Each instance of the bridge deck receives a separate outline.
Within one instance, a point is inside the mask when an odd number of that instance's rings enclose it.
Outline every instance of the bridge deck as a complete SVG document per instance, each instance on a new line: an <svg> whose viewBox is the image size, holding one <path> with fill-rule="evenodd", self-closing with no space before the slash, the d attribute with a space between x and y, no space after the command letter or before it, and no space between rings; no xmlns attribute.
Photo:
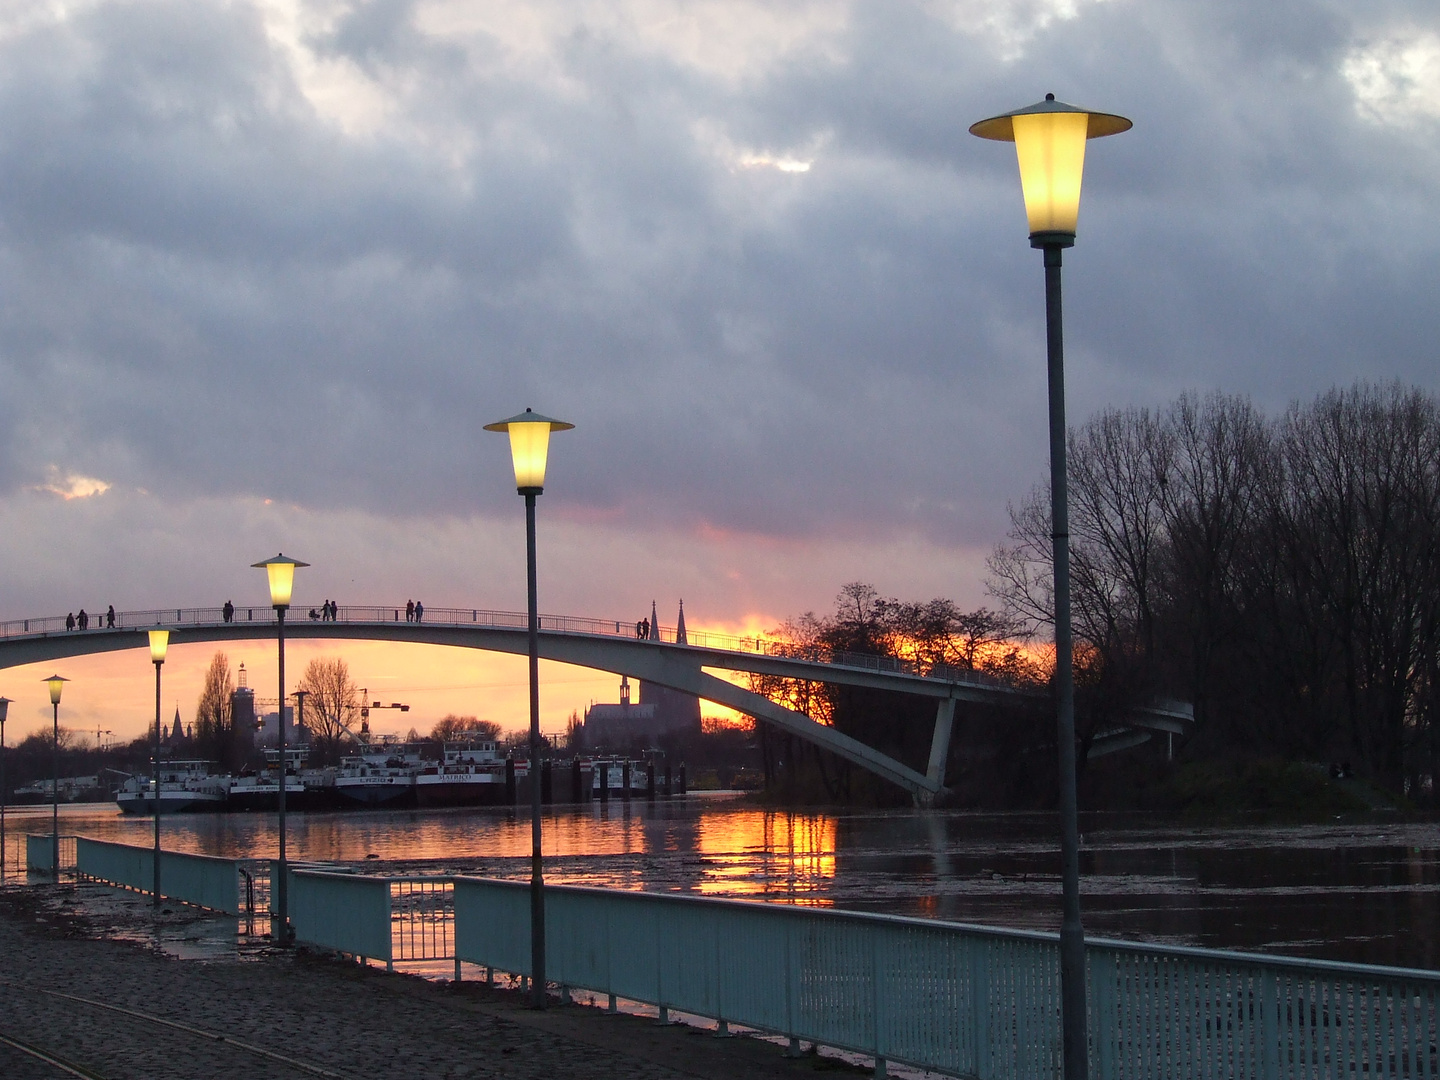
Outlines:
<svg viewBox="0 0 1440 1080"><path fill-rule="evenodd" d="M684 644L697 651L716 655L714 666L745 670L749 665L724 662L725 653L738 660L761 657L925 680L934 684L961 684L1005 692L1015 689L1001 680L971 670L938 666L923 672L913 662L893 657L837 651L760 636L739 636L688 630L685 642L677 642L676 627L657 627L659 643ZM89 628L66 630L66 615L0 622L0 641L60 635L92 635L110 630L199 629L239 628L250 623L268 637L277 618L270 606L235 607L231 623L224 620L222 607L182 608L116 612L113 627L106 624L105 612L89 613ZM407 622L404 607L361 605L338 606L334 621L310 618L308 612L321 610L295 604L287 616L287 628L339 626L358 627L445 627L523 631L528 627L528 613L471 608L425 608L422 623ZM539 617L541 632L639 641L635 625L624 621L542 613Z"/></svg>

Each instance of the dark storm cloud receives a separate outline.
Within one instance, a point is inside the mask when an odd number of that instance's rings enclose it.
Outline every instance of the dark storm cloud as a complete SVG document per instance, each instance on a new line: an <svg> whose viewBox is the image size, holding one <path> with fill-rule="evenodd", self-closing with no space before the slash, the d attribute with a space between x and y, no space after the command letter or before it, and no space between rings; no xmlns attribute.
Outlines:
<svg viewBox="0 0 1440 1080"><path fill-rule="evenodd" d="M800 536L918 531L983 547L1003 533L1005 499L1021 497L1044 469L1040 259L1027 248L1012 150L965 134L971 120L1055 93L1135 117L1135 132L1091 146L1079 246L1066 258L1072 416L1109 403L1155 404L1190 386L1251 393L1270 408L1359 376L1435 384L1436 149L1440 85L1405 115L1366 115L1343 71L1356 50L1435 33L1429 8L1324 5L1084 3L1068 18L1041 4L838 4L841 28L804 35L777 60L724 70L575 15L534 55L488 30L432 31L420 4L365 3L302 38L305 63L342 66L386 103L351 131L306 97L301 64L254 7L189 3L100 5L11 33L0 46L0 408L7 485L33 484L50 464L176 497L250 495L401 516L482 509L506 492L503 445L478 427L527 404L577 421L551 482L575 508L634 520ZM809 172L780 172L764 157L813 161Z"/></svg>

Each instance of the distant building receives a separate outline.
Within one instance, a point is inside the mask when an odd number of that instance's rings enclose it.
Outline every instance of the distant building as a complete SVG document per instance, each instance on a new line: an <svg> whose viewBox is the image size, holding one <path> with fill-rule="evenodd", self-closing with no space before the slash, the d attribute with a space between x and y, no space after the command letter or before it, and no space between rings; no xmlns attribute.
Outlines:
<svg viewBox="0 0 1440 1080"><path fill-rule="evenodd" d="M701 713L699 697L642 680L639 685L639 702L632 702L628 677L622 677L619 702L593 704L586 710L582 732L583 744L591 749L632 745L637 742L653 743L660 736L681 733L699 733L701 729ZM682 600L676 630L676 644L688 643ZM654 602L647 636L653 640L661 640Z"/></svg>
<svg viewBox="0 0 1440 1080"><path fill-rule="evenodd" d="M259 718L257 745L264 747L274 747L278 745L278 723L279 713L270 711ZM284 707L285 735L287 746L296 746L309 741L306 733L295 724L293 705Z"/></svg>

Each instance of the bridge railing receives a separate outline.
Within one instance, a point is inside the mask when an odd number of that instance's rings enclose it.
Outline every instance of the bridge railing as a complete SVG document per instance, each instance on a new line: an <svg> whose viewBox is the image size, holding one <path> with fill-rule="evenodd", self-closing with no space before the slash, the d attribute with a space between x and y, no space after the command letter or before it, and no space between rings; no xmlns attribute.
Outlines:
<svg viewBox="0 0 1440 1080"><path fill-rule="evenodd" d="M104 608L86 612L86 627L67 627L67 615L0 622L0 638L71 633L101 634L109 630L135 630L245 624L274 625L275 611L268 604L233 608L227 621L223 606L116 612L112 625ZM884 673L921 675L923 670L912 661L893 657L834 650L824 646L798 643L762 636L740 636L690 630L684 643L699 648L836 665ZM513 630L524 630L528 624L528 614L475 608L424 608L422 624ZM540 614L539 620L542 631L616 638L637 639L637 627L629 622L567 615ZM391 624L415 621L403 607L393 606L338 605L335 623L358 625ZM973 670L935 666L922 673L930 678L989 687L1005 687L1005 681ZM286 618L292 624L322 621L321 605L293 604ZM661 626L657 629L658 642L677 644L678 629Z"/></svg>

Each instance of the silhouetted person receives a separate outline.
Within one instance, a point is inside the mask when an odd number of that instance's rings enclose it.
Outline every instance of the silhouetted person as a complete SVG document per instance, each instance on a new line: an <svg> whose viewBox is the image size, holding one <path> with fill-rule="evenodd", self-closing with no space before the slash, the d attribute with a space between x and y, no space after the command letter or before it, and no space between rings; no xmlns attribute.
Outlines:
<svg viewBox="0 0 1440 1080"><path fill-rule="evenodd" d="M232 602L227 600L222 609L222 618L225 623L231 623L233 620L234 610L234 606Z"/></svg>
<svg viewBox="0 0 1440 1080"><path fill-rule="evenodd" d="M422 619L424 610L423 605L418 599L415 603L414 612L414 620L416 623L420 623Z"/></svg>
<svg viewBox="0 0 1440 1080"><path fill-rule="evenodd" d="M67 631L73 631L76 627L76 620L73 613L67 613L65 625Z"/></svg>
<svg viewBox="0 0 1440 1080"><path fill-rule="evenodd" d="M77 622L80 630L84 631L88 628L89 616L83 608L79 612L77 618Z"/></svg>
<svg viewBox="0 0 1440 1080"><path fill-rule="evenodd" d="M648 618L642 620L642 628L641 639L648 639L650 636L650 624Z"/></svg>
<svg viewBox="0 0 1440 1080"><path fill-rule="evenodd" d="M406 609L406 619L407 623L415 621L415 602L412 600L407 600Z"/></svg>
<svg viewBox="0 0 1440 1080"><path fill-rule="evenodd" d="M106 617L106 624L107 628L115 628L115 611L113 604L108 606Z"/></svg>
<svg viewBox="0 0 1440 1080"><path fill-rule="evenodd" d="M644 625L643 621L637 621L635 628L637 639L642 639L646 636L644 630Z"/></svg>

